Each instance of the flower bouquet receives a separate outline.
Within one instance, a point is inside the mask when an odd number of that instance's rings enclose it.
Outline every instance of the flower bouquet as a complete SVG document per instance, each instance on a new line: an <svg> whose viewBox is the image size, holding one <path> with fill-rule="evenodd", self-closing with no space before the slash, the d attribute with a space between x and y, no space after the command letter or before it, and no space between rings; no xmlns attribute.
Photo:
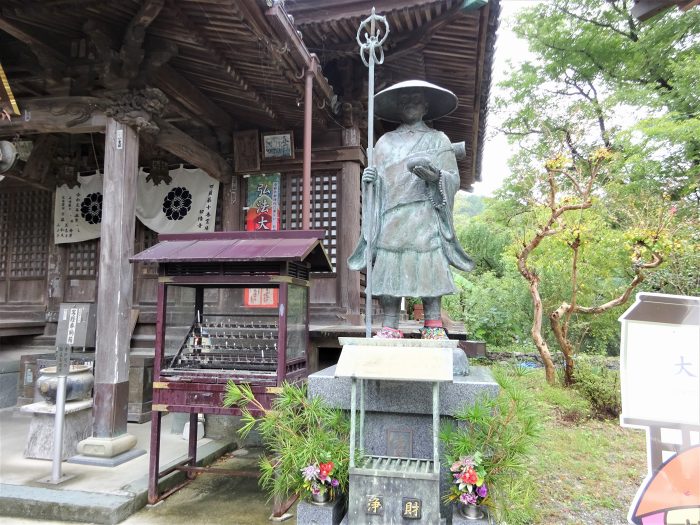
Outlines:
<svg viewBox="0 0 700 525"><path fill-rule="evenodd" d="M331 461L324 463L316 463L309 465L301 470L304 480L303 487L310 493L312 501L316 503L323 503L334 499L336 495L336 490L340 484L338 479L331 477L334 467L334 463Z"/></svg>
<svg viewBox="0 0 700 525"><path fill-rule="evenodd" d="M482 464L482 456L480 452L476 452L473 456L463 456L453 463L450 469L452 476L452 484L446 499L460 504L460 511L465 515L477 516L481 512L478 512L477 506L481 504L488 494L488 489L485 483L486 471Z"/></svg>

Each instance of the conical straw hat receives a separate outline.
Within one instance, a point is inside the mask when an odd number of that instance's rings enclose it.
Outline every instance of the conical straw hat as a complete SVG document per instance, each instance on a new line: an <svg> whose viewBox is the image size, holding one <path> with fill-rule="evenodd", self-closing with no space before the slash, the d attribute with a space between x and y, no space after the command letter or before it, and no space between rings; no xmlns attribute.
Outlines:
<svg viewBox="0 0 700 525"><path fill-rule="evenodd" d="M401 115L401 109L398 103L398 98L401 93L406 91L421 90L428 104L428 111L423 120L434 120L449 114L456 109L458 102L456 95L448 90L422 80L410 80L395 84L377 93L374 98L375 104L375 115L384 120L392 122L402 122Z"/></svg>

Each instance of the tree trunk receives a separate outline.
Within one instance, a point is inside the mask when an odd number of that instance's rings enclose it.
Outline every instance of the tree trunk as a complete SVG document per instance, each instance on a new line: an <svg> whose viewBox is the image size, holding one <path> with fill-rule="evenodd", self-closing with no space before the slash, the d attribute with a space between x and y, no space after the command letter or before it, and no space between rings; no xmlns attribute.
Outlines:
<svg viewBox="0 0 700 525"><path fill-rule="evenodd" d="M549 316L551 328L557 340L557 342L565 358L564 384L570 387L573 383L574 362L573 355L573 346L559 323L562 316L562 311L567 312L570 308L568 304L565 303L558 309Z"/></svg>
<svg viewBox="0 0 700 525"><path fill-rule="evenodd" d="M545 369L546 380L552 386L555 382L555 367L547 344L541 333L542 327L543 308L538 288L539 284L539 279L533 275L529 282L529 287L533 302L533 324L531 330L531 336L542 358Z"/></svg>

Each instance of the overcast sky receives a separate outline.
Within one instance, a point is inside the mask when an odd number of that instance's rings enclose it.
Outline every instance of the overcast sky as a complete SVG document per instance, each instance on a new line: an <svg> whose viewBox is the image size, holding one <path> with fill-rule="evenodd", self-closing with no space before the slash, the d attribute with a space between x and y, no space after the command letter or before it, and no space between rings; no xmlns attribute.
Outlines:
<svg viewBox="0 0 700 525"><path fill-rule="evenodd" d="M514 16L520 9L533 6L542 0L501 0L501 6L500 25L498 29L494 59L491 93L491 101L499 92L497 84L505 78L508 59L517 62L526 60L528 55L526 42L515 37L511 29L514 22ZM483 154L483 162L481 171L482 181L474 184L474 195L489 196L499 187L508 173L507 161L511 154L512 150L504 135L496 132L497 122L496 114L492 112L488 115L486 138Z"/></svg>

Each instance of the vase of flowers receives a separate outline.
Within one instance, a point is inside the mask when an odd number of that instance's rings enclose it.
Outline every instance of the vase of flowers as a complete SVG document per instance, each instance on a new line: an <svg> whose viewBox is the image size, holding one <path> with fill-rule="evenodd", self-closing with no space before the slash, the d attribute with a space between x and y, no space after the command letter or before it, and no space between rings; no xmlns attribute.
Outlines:
<svg viewBox="0 0 700 525"><path fill-rule="evenodd" d="M460 514L468 519L483 519L484 513L480 506L488 495L488 489L485 482L486 472L482 464L482 456L479 451L471 456L463 456L453 463L450 469L452 477L452 483L446 499L457 503Z"/></svg>
<svg viewBox="0 0 700 525"><path fill-rule="evenodd" d="M311 502L315 504L322 505L335 499L336 495L336 490L339 485L339 480L332 477L334 466L334 462L330 461L325 463L314 463L309 465L301 470L304 481L303 486L310 496Z"/></svg>

